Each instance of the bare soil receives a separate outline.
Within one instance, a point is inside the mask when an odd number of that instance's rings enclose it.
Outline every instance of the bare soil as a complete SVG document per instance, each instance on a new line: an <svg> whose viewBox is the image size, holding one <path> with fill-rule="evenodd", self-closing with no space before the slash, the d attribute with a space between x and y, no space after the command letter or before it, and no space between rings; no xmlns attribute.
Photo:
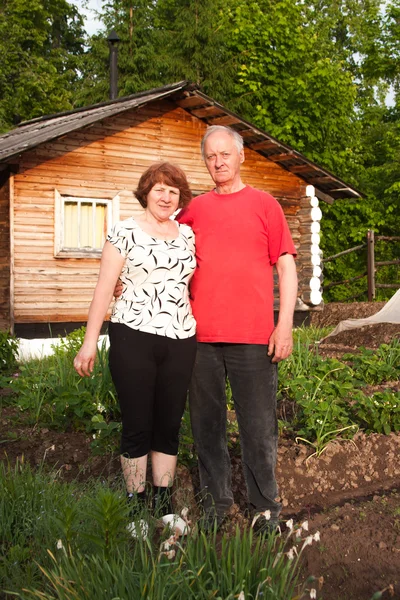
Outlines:
<svg viewBox="0 0 400 600"><path fill-rule="evenodd" d="M282 521L293 517L298 523L308 519L311 534L320 531L321 541L305 550L302 575L304 580L311 574L323 578L323 584L316 597L325 600L370 600L374 593L383 591L382 598L400 598L400 434L383 435L358 433L352 441L332 441L320 458L310 457L312 449L287 439L281 439L278 454L277 476L283 505ZM8 460L12 465L19 456L33 465L46 465L57 470L62 480L85 480L91 477L99 477L111 481L120 477L119 460L117 455L93 456L90 446L91 438L84 433L66 433L40 428L34 429L21 425L21 413L17 413L15 408L4 408L0 414L0 460ZM392 325L376 325L336 335L334 348L321 344L319 350L338 355L362 346L373 348L400 335L400 327ZM346 318L361 318L377 312L384 303L361 303L345 304L331 303L313 316L311 324L320 326L333 325ZM245 523L246 494L240 458L232 452L232 468L235 502L224 530L228 532ZM198 474L195 466L191 470L181 465L178 469L175 497L177 508L190 504L193 520L197 518L196 495L198 488ZM387 383L387 389L400 390L399 382Z"/></svg>

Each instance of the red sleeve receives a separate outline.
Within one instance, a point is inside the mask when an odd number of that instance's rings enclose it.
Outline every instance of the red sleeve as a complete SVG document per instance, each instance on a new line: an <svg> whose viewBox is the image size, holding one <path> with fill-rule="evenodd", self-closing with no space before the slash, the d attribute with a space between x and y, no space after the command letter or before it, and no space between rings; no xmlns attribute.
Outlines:
<svg viewBox="0 0 400 600"><path fill-rule="evenodd" d="M187 225L192 226L193 222L192 211L190 211L190 207L188 206L181 210L175 218L175 220L182 224L186 224Z"/></svg>
<svg viewBox="0 0 400 600"><path fill-rule="evenodd" d="M288 225L282 209L278 201L271 197L272 202L268 204L266 212L268 237L269 243L269 250L270 260L272 265L276 264L277 260L284 254L290 254L296 257L297 253L296 249L294 245Z"/></svg>

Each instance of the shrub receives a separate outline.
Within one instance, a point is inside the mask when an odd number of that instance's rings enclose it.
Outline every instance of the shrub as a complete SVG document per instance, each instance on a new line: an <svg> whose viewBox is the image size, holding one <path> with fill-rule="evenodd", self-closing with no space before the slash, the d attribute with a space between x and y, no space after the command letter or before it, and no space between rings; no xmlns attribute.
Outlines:
<svg viewBox="0 0 400 600"><path fill-rule="evenodd" d="M15 367L17 363L18 347L18 341L14 335L7 331L0 331L0 372L10 373Z"/></svg>

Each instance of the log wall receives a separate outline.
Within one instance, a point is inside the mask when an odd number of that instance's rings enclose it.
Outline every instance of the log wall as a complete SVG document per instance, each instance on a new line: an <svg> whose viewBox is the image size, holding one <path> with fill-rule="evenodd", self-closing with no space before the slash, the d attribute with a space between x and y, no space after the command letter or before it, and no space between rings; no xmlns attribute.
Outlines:
<svg viewBox="0 0 400 600"><path fill-rule="evenodd" d="M163 101L106 120L24 153L20 161L19 172L15 175L14 194L15 264L14 269L15 323L82 321L86 319L99 268L99 258L54 258L54 198L55 188L62 195L110 199L120 196L120 219L126 218L141 208L132 193L142 172L155 161L166 160L177 163L184 169L195 192L203 192L213 188L213 183L200 156L200 140L206 128L205 124L171 102ZM296 246L301 250L300 218L300 201L305 195L305 182L276 164L261 157L256 152L246 149L242 173L243 180L248 184L271 193L280 200L288 220ZM300 271L307 262L307 253L302 253Z"/></svg>
<svg viewBox="0 0 400 600"><path fill-rule="evenodd" d="M9 179L2 171L2 180L0 184L0 329L7 330L11 327L10 302L10 229L9 192Z"/></svg>

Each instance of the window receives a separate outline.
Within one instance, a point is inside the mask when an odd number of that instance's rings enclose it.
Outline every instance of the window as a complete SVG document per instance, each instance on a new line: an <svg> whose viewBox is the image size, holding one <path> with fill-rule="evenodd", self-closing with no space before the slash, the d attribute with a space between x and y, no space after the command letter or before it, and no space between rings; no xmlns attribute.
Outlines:
<svg viewBox="0 0 400 600"><path fill-rule="evenodd" d="M66 196L62 196L56 189L55 198L55 257L100 257L103 246L113 224L118 220L119 206L119 199L118 195L112 200Z"/></svg>

